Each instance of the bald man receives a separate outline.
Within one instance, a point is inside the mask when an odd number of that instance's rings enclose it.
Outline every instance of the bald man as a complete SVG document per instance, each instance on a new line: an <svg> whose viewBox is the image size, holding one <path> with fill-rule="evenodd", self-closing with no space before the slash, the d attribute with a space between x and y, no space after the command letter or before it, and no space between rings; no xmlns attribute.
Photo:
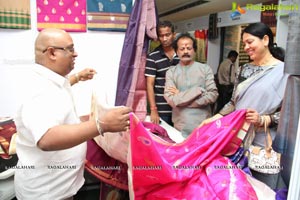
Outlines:
<svg viewBox="0 0 300 200"><path fill-rule="evenodd" d="M127 107L120 107L110 110L104 114L101 113L101 119L91 120L84 122L80 122L76 112L70 87L70 83L66 76L74 69L75 59L78 55L74 48L73 40L67 32L57 29L45 29L39 33L36 39L35 46L35 63L32 73L26 79L32 83L24 96L24 101L18 110L15 120L18 132L17 144L17 153L19 160L15 174L15 189L17 198L22 200L31 199L47 199L51 200L66 199L71 199L84 184L84 179L83 175L86 152L86 141L98 135L107 132L116 132L128 130L129 126L129 113L131 109Z"/></svg>

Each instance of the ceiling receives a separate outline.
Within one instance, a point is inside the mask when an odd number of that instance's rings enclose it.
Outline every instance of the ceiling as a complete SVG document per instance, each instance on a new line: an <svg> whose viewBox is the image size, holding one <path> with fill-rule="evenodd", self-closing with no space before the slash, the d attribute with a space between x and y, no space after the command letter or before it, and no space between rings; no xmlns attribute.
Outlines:
<svg viewBox="0 0 300 200"><path fill-rule="evenodd" d="M227 0L155 0L156 2L157 9L160 20L169 20L175 22L186 20L219 12L229 10L231 10L232 6L232 2L235 2L242 7L249 3L255 4L269 1L271 0L237 0L233 1Z"/></svg>

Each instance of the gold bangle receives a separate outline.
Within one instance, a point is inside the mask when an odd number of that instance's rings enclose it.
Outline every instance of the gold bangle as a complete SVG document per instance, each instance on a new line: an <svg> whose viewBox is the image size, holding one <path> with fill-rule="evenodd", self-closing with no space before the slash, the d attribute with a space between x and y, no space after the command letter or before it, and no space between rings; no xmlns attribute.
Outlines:
<svg viewBox="0 0 300 200"><path fill-rule="evenodd" d="M79 74L77 73L75 74L76 82L79 82L80 81Z"/></svg>

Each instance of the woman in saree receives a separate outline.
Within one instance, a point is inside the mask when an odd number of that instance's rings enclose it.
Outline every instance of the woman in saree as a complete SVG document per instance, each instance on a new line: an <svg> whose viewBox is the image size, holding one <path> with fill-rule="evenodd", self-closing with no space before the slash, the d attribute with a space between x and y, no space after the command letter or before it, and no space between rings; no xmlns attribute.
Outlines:
<svg viewBox="0 0 300 200"><path fill-rule="evenodd" d="M284 62L282 62L282 55L279 54L281 50L273 40L273 34L270 28L262 22L248 25L242 32L242 40L244 44L244 49L252 61L251 62L240 67L238 74L235 81L235 85L233 95L230 102L225 105L219 112L219 113L203 122L200 126L209 122L213 119L218 119L236 110L243 109L247 109L246 116L246 120L252 124L252 126L248 132L248 136L253 138L252 144L257 146L264 147L265 143L264 120L268 121L267 125L270 130L270 133L273 141L276 134L276 131L280 116L280 110L283 98L288 75L284 73ZM276 174L266 174L251 170L252 175L257 179L263 182L273 189L277 189L285 186L281 180L280 173ZM255 128L255 135L253 135L253 128Z"/></svg>

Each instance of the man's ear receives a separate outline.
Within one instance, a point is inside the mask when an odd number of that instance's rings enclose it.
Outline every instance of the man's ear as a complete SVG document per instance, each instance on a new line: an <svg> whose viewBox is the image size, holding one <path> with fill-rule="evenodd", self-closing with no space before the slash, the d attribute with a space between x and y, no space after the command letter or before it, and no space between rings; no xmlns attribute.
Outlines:
<svg viewBox="0 0 300 200"><path fill-rule="evenodd" d="M48 47L47 54L51 60L56 60L55 49L52 47Z"/></svg>

